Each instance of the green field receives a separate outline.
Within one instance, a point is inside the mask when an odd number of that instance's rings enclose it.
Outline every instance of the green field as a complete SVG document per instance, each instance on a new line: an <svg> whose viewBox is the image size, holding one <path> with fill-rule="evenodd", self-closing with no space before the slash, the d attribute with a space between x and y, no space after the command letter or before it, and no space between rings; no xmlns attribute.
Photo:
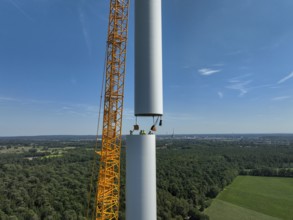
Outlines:
<svg viewBox="0 0 293 220"><path fill-rule="evenodd" d="M248 219L246 220L281 219L293 220L293 178L262 177L242 176L238 176L233 182L233 183L223 190L213 202L211 206L205 212L210 216L211 220L223 220L221 219L237 220Z"/></svg>

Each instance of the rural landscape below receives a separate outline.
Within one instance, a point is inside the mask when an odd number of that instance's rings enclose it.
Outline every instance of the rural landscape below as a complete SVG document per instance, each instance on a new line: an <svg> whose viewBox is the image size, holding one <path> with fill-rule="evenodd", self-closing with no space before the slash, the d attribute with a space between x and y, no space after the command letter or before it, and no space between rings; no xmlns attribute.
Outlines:
<svg viewBox="0 0 293 220"><path fill-rule="evenodd" d="M253 219L257 220L268 219L292 219L293 213L293 135L287 134L252 134L232 135L163 135L158 137L156 150L157 156L157 205L158 219L162 220L205 219L240 219ZM68 220L85 219L85 213L93 159L93 147L95 143L95 136L36 136L32 137L0 137L0 219L36 220L41 219L64 219ZM123 144L121 158L122 162L121 173L121 208L119 213L120 219L125 219L125 145Z"/></svg>
<svg viewBox="0 0 293 220"><path fill-rule="evenodd" d="M293 28L293 0L70 0L0 0L0 220L293 220Z"/></svg>

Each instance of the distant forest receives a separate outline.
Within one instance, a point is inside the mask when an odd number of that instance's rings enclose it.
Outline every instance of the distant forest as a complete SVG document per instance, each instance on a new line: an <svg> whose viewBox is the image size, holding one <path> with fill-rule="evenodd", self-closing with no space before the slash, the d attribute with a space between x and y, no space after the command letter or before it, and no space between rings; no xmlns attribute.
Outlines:
<svg viewBox="0 0 293 220"><path fill-rule="evenodd" d="M158 220L209 219L203 212L211 203L213 198L239 175L276 176L293 177L293 142L274 144L259 144L252 141L240 141L167 139L158 141L157 148L157 188ZM90 169L93 157L93 141L45 141L39 140L32 143L28 140L20 140L16 141L7 140L0 142L0 220L56 220L60 219L71 220L80 220L85 219L85 212L87 204L87 192L91 174ZM125 219L125 146L122 150L121 185L121 196L120 219ZM12 153L7 150L22 147L30 149L16 153ZM58 156L54 156L58 148L63 153ZM37 150L42 147L42 151Z"/></svg>

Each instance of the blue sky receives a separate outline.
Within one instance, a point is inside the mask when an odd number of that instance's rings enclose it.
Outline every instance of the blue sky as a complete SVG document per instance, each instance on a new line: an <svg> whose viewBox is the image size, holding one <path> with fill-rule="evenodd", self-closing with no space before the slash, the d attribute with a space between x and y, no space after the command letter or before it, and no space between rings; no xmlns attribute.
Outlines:
<svg viewBox="0 0 293 220"><path fill-rule="evenodd" d="M164 89L164 126L160 129L159 134L171 134L174 127L175 133L293 133L293 55L292 0L223 0L219 1L209 0L163 0L163 45ZM0 0L0 136L67 134L96 134L99 97L103 68L109 2L96 0ZM127 61L127 77L125 87L125 116L123 133L127 133L133 123L133 59L133 26L133 1L132 1L129 25L129 39Z"/></svg>

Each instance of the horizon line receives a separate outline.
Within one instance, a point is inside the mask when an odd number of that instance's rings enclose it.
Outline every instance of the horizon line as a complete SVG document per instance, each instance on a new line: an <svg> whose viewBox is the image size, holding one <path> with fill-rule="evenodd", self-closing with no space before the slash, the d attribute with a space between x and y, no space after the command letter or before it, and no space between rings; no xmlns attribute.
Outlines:
<svg viewBox="0 0 293 220"><path fill-rule="evenodd" d="M165 134L157 134L157 136L161 136L182 135L267 135L271 134L276 135L285 135L283 134L289 135L293 135L293 132L289 133L291 132L252 132L250 133L191 133ZM0 138L4 138L23 137L40 137L57 136L94 136L96 137L97 135L91 134L50 134L45 134L43 135L12 135L0 136ZM122 134L122 136L125 136L130 134ZM103 136L99 134L98 137Z"/></svg>

